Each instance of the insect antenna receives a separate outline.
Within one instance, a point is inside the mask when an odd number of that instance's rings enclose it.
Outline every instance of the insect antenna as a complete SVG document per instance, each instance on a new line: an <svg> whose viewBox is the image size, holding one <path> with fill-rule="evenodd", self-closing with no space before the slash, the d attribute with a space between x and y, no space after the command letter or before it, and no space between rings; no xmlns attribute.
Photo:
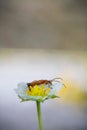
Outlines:
<svg viewBox="0 0 87 130"><path fill-rule="evenodd" d="M60 78L55 78L51 80L51 82L56 81L54 82L59 82L63 81L63 79L59 77ZM60 80L62 81L59 81Z"/></svg>
<svg viewBox="0 0 87 130"><path fill-rule="evenodd" d="M65 84L63 82L63 86L66 88L67 88Z"/></svg>
<svg viewBox="0 0 87 130"><path fill-rule="evenodd" d="M61 83L62 82L64 87L66 88L66 86L63 82L63 79L59 77L60 78L55 78L50 81L53 82L60 82Z"/></svg>

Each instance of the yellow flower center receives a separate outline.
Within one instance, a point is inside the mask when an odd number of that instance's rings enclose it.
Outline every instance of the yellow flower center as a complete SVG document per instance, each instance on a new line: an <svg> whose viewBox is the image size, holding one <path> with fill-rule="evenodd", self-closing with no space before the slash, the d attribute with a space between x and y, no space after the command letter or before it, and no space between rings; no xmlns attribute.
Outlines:
<svg viewBox="0 0 87 130"><path fill-rule="evenodd" d="M40 85L42 86L36 85L34 87L30 86L30 89L27 89L26 92L28 95L33 96L45 96L49 93L51 89L50 88L46 88L44 84Z"/></svg>

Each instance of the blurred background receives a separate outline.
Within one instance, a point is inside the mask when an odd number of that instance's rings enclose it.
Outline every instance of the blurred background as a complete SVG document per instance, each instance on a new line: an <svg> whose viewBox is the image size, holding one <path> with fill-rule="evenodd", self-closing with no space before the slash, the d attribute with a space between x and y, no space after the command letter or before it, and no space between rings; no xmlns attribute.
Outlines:
<svg viewBox="0 0 87 130"><path fill-rule="evenodd" d="M67 87L65 88L63 87L58 94L62 98L51 100L45 101L42 105L42 112L43 124L44 130L87 130L87 1L85 0L24 0L0 0L0 130L39 130L38 124L36 106L35 102L29 102L21 103L14 90L19 82L31 82L32 80L45 79L51 79L56 77L60 77L64 79L64 82Z"/></svg>

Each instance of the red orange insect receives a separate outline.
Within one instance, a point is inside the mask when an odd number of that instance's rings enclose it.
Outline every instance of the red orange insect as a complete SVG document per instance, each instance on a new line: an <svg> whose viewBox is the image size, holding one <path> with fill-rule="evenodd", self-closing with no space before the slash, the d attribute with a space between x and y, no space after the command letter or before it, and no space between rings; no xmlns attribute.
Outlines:
<svg viewBox="0 0 87 130"><path fill-rule="evenodd" d="M40 79L42 80L36 80L29 83L27 83L28 87L31 87L29 86L34 87L35 85L39 85L43 84L48 85L52 85L54 81L55 82L59 82L63 81L63 79L61 78L55 78L51 80L46 80ZM63 85L65 86L64 83ZM60 80L61 80L62 81L60 81Z"/></svg>

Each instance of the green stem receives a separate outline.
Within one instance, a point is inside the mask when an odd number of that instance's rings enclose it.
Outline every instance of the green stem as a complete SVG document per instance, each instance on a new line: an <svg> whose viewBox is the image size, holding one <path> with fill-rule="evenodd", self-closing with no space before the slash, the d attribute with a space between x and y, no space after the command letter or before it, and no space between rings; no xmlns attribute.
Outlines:
<svg viewBox="0 0 87 130"><path fill-rule="evenodd" d="M42 122L41 113L41 109L40 102L38 101L36 101L37 106L37 110L38 118L39 126L40 130L43 130L42 126Z"/></svg>

